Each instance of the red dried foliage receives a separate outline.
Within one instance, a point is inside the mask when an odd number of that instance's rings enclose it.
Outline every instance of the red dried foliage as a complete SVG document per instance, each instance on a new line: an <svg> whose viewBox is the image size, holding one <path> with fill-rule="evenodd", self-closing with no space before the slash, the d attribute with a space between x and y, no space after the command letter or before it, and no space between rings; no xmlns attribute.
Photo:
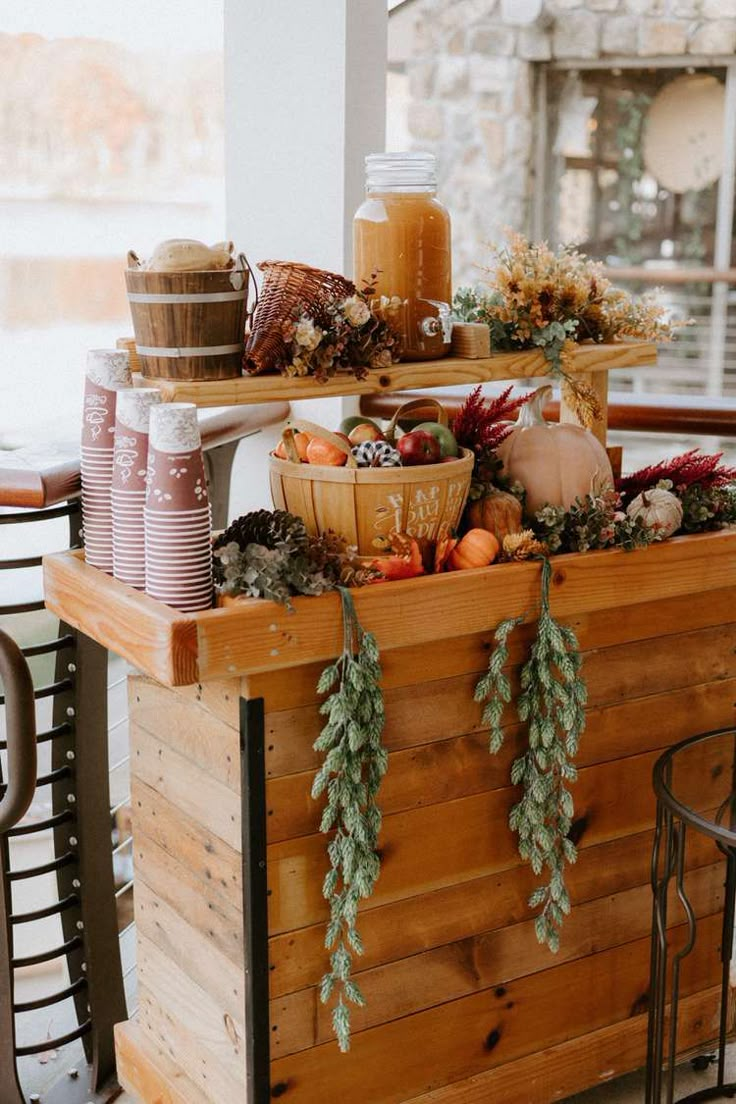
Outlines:
<svg viewBox="0 0 736 1104"><path fill-rule="evenodd" d="M473 451L478 458L496 449L508 435L513 426L508 424L508 420L526 403L528 396L522 396L512 399L508 398L513 388L510 386L494 399L483 399L480 384L467 397L452 424L452 429L458 444Z"/></svg>
<svg viewBox="0 0 736 1104"><path fill-rule="evenodd" d="M675 490L681 491L696 484L705 489L725 486L736 482L736 468L730 468L719 464L723 454L701 455L700 450L696 448L685 453L680 456L642 469L630 475L618 479L616 483L617 489L628 501L655 485L661 480L670 480Z"/></svg>

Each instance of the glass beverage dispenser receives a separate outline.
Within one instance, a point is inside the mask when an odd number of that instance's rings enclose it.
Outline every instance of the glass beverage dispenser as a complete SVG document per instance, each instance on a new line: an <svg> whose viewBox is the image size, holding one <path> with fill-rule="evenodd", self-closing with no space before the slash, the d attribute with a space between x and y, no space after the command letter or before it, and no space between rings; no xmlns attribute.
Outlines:
<svg viewBox="0 0 736 1104"><path fill-rule="evenodd" d="M376 153L366 157L366 198L354 217L354 257L355 281L359 289L368 284L376 288L371 305L388 320L401 337L401 357L405 360L423 360L441 357L449 351L451 331L451 238L449 213L436 196L436 162L433 153Z"/></svg>

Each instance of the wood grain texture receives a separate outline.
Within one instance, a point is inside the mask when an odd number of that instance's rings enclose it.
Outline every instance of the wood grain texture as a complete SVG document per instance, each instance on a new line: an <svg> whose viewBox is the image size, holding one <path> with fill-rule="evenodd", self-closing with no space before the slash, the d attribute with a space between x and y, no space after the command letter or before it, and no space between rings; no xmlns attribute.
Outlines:
<svg viewBox="0 0 736 1104"><path fill-rule="evenodd" d="M195 682L197 677L196 640L196 625L191 617L152 599L136 590L87 565L82 552L65 552L43 557L44 597L47 608L60 618L124 658L135 667L143 669L164 684L175 685Z"/></svg>
<svg viewBox="0 0 736 1104"><path fill-rule="evenodd" d="M140 378L140 386L159 386L164 402L192 402L200 406L222 406L277 401L387 393L398 390L480 383L547 376L549 367L541 352L526 351L515 353L497 353L485 359L467 359L449 356L439 360L398 364L384 370L373 370L365 380L359 381L350 376L340 375L320 385L311 378L299 379L270 375L203 382ZM578 345L574 354L574 372L583 372L647 367L656 364L656 346L649 343L623 343L610 345Z"/></svg>
<svg viewBox="0 0 736 1104"><path fill-rule="evenodd" d="M79 554L63 553L44 558L44 581L49 609L166 685L183 685L296 666L334 657L342 649L338 595L294 599L294 612L262 599L246 599L229 608L186 616L144 596L85 564ZM456 636L487 632L503 618L526 611L528 621L537 616L539 593L539 564L498 564L488 568L365 587L354 594L363 627L376 633L381 650L435 643ZM551 604L557 617L570 618L596 610L621 610L642 603L705 593L731 587L736 576L736 533L727 531L674 539L638 552L607 551L555 557ZM736 588L724 604L723 620L736 619Z"/></svg>
<svg viewBox="0 0 736 1104"><path fill-rule="evenodd" d="M134 822L134 848L136 833L140 832L181 863L201 882L208 892L223 896L231 906L242 911L242 866L240 854L182 810L172 804L134 775L131 784L131 804Z"/></svg>
<svg viewBox="0 0 736 1104"><path fill-rule="evenodd" d="M488 732L481 727L479 707L467 734L454 735L454 705L460 714L460 704L455 697L438 713L437 722L426 732L409 732L390 715L383 742L390 752L389 770L381 786L380 806L385 815L442 802L508 785L512 762L525 749L526 729L512 723L504 727L504 746L495 757L488 754ZM735 718L736 677L721 682L669 690L607 706L597 705L587 711L587 725L575 762L583 767L665 747L692 734L694 715L703 731L729 726ZM294 760L306 767L299 774L268 774L267 791L270 842L276 842L318 831L322 803L311 799L311 785L319 758L308 741L297 747L298 730L291 725L281 734L271 718L268 723L268 760L290 769L287 751L291 746ZM305 718L303 733L310 736L323 718L316 717L314 726ZM417 702L418 713L427 702Z"/></svg>
<svg viewBox="0 0 736 1104"><path fill-rule="evenodd" d="M159 740L203 769L215 780L235 793L240 794L240 754L238 729L231 726L194 698L173 692L149 677L136 676L129 679L129 717L133 747L147 755L146 740L149 735ZM222 703L227 706L231 701L236 718L239 702L238 685L231 691L226 691L227 699Z"/></svg>
<svg viewBox="0 0 736 1104"><path fill-rule="evenodd" d="M583 612L567 617L566 622L575 630L582 652L720 625L731 619L723 613L734 608L734 591L729 587L724 589L702 592L695 602L691 595L635 604L623 607L620 616L612 617L608 610ZM430 648L425 643L386 650L381 656L383 689L422 684L486 669L493 642L494 622L484 631L452 638L446 647ZM324 663L304 663L298 667L247 675L242 681L242 695L247 698L264 698L266 713L293 709L318 702L316 688ZM524 661L534 638L535 625L527 624L518 628L509 640L509 663ZM200 696L219 684L207 683L197 691ZM237 728L237 711L231 708L232 721L225 718Z"/></svg>
<svg viewBox="0 0 736 1104"><path fill-rule="evenodd" d="M362 913L359 927L366 947L357 967L363 971L488 931L524 922L534 914L528 907L528 897L538 880L528 866L519 866L394 902ZM647 884L654 832L647 831L581 849L577 863L567 870L566 880L574 907L602 897L614 901L617 895ZM325 967L324 923L270 938L271 994L273 998L311 986ZM691 833L686 858L688 871L716 862L720 856L713 842ZM648 924L651 909L647 906L645 916Z"/></svg>
<svg viewBox="0 0 736 1104"><path fill-rule="evenodd" d="M209 945L230 963L230 971L241 971L244 959L242 900L199 877L198 873L162 847L143 831L136 821L136 831L134 843L134 860L136 877L155 890L157 901L163 906L167 906L185 919L188 925L205 935Z"/></svg>
<svg viewBox="0 0 736 1104"><path fill-rule="evenodd" d="M647 1015L641 1014L605 1028L577 1037L510 1063L413 1098L404 1104L551 1104L591 1086L601 1085L645 1064L647 1048ZM678 1020L678 1053L683 1056L695 1049L702 1051L704 1045L717 1037L720 990L716 986L681 999ZM669 1009L665 1016L665 1031L669 1022Z"/></svg>
<svg viewBox="0 0 736 1104"><path fill-rule="evenodd" d="M358 978L367 1006L353 1010L350 1022L355 1033L494 986L508 986L511 981L590 955L597 955L620 944L649 936L651 891L645 884L628 891L576 905L566 922L560 952L552 959L547 948L537 942L532 918L518 924L484 932L360 973ZM321 1004L317 987L271 1001L273 1057L277 1058L332 1040L331 1009ZM724 864L720 863L694 871L688 879L688 896L698 920L717 912L723 905ZM675 886L671 886L670 915L678 924L683 917L676 905Z"/></svg>
<svg viewBox="0 0 736 1104"><path fill-rule="evenodd" d="M546 1048L611 1025L641 1011L645 997L651 940L647 937L434 1007L353 1035L349 1063L332 1042L272 1062L272 1091L297 1104L323 1104L324 1100L339 1101L354 1091L355 1070L359 1068L362 1098L372 1104L399 1104L447 1084L524 1057L539 1050L542 1038ZM683 997L716 984L719 974L720 914L700 919L698 937L692 954L682 962L681 991ZM679 944L685 937L685 924L671 931L671 938ZM605 984L606 1000L600 998Z"/></svg>
<svg viewBox="0 0 736 1104"><path fill-rule="evenodd" d="M494 628L501 619L524 612L533 621L538 611L540 566L523 562L365 587L355 592L355 605L364 628L375 633L382 651L414 644L429 644ZM624 610L631 605L732 587L736 572L736 532L723 532L674 539L638 552L606 551L555 557L551 601L554 614L564 619L595 610ZM197 617L200 679L219 678L331 659L340 652L342 635L338 596L330 594L317 598L295 598L291 613L269 602L252 598L226 610L210 611ZM724 620L736 620L736 587L723 611Z"/></svg>
<svg viewBox="0 0 736 1104"><path fill-rule="evenodd" d="M608 734L609 758L623 755L632 733L618 729L619 714L639 730L658 722L668 730L679 723L665 701L654 700L662 693L700 685L712 687L717 700L705 710L723 715L720 684L736 678L736 623L585 652L582 669L589 689L587 712L596 742L601 731ZM481 671L468 674L384 690L386 725L383 740L390 752L457 737L484 730L481 706L474 701L474 689ZM317 704L266 713L266 768L268 779L317 767L321 758L312 748L324 722ZM506 669L514 693L518 692L520 672L518 664L509 664ZM515 710L509 705L502 716L502 725L507 726L515 722ZM589 734L583 741L582 754L584 758L591 743ZM645 742L657 737L651 730L641 737ZM727 708L723 724L728 724L734 715ZM621 731L621 744L615 744L616 731ZM684 735L692 731L692 725L684 727ZM617 707L607 714L605 706ZM655 711L653 717L648 715L649 706ZM647 699L635 707L636 699Z"/></svg>
<svg viewBox="0 0 736 1104"><path fill-rule="evenodd" d="M370 900L363 907L363 913L383 904L520 865L516 838L508 827L508 815L519 794L511 786L384 817L380 841L382 860L381 876ZM581 848L651 828L655 808L650 776L658 751L583 768L573 789L576 814L583 827L579 842ZM267 848L269 877L269 930L275 934L308 926L327 917L327 908L320 889L327 868L324 837L318 834L272 844ZM730 768L721 750L714 748L707 752L712 769L721 771L725 779L715 778L712 799L723 799ZM692 800L694 808L703 808L703 795L694 787L683 786L683 800Z"/></svg>
<svg viewBox="0 0 736 1104"><path fill-rule="evenodd" d="M201 1092L184 1073L179 1063L170 1057L148 1037L139 1023L131 1020L115 1025L115 1038L118 1080L123 1088L144 1104L201 1104Z"/></svg>

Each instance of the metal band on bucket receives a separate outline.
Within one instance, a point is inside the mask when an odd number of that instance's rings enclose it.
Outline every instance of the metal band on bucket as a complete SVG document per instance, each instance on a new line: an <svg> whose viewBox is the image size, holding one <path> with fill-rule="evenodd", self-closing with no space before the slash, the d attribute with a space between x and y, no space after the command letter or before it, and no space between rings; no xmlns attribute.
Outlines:
<svg viewBox="0 0 736 1104"><path fill-rule="evenodd" d="M190 357L202 356L202 357L223 355L242 352L244 348L244 343L206 347L187 347L183 348L151 347L136 345L137 353L142 356L171 358Z"/></svg>
<svg viewBox="0 0 736 1104"><path fill-rule="evenodd" d="M246 299L247 290L240 291L203 293L128 293L128 298L131 303L204 303L241 301Z"/></svg>

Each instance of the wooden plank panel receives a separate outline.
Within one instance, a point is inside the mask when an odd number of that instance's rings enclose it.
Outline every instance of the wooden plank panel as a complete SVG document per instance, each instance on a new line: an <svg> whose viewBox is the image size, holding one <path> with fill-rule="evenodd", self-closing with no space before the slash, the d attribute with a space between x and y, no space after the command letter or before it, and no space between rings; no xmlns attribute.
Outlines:
<svg viewBox="0 0 736 1104"><path fill-rule="evenodd" d="M85 564L82 552L65 552L43 557L44 600L47 607L64 621L101 643L136 667L146 671L165 684L176 685L194 682L197 677L197 651L196 626L193 618L161 603Z"/></svg>
<svg viewBox="0 0 736 1104"><path fill-rule="evenodd" d="M470 937L361 973L358 978L367 1005L352 1012L352 1029L354 1033L493 986L506 986L512 981L588 955L594 955L625 942L649 936L651 924L651 887L641 886L631 890L575 906L565 923L561 948L555 957L536 940L533 920ZM328 1041L332 1038L331 1009L321 1003L317 986L271 1002L273 1057L281 1057ZM721 862L692 872L688 880L688 896L698 920L723 908L724 866ZM671 893L671 917L681 923L682 911L677 908L674 884ZM648 975L641 978L644 999ZM609 996L601 994L601 1002L605 1004Z"/></svg>
<svg viewBox="0 0 736 1104"><path fill-rule="evenodd" d="M415 1097L404 1104L544 1104L564 1099L590 1086L600 1085L644 1065L647 1051L647 1016L642 1014L602 1029L567 1041L467 1079ZM679 1053L684 1054L717 1038L720 994L719 987L714 987L681 999L678 1020ZM669 1023L669 1008L665 1017L665 1031Z"/></svg>
<svg viewBox="0 0 736 1104"><path fill-rule="evenodd" d="M140 876L136 879L135 898L135 912L138 937L142 937L159 949L166 959L175 964L181 973L206 992L219 1008L221 1015L228 1014L235 1023L244 1021L245 991L244 959L236 964L214 946L207 930L198 930L191 921L185 901L181 900L181 910L171 907L157 892L144 882Z"/></svg>
<svg viewBox="0 0 736 1104"><path fill-rule="evenodd" d="M359 927L366 948L355 969L365 970L490 930L521 922L533 915L526 902L538 879L526 864L361 912ZM653 834L650 830L581 849L577 863L568 869L566 879L574 908L590 900L612 896L648 883ZM271 996L276 997L311 986L324 970L327 957L324 945L325 923L270 938ZM720 857L714 843L701 835L690 834L687 851L687 870L714 863Z"/></svg>
<svg viewBox="0 0 736 1104"><path fill-rule="evenodd" d="M240 687L238 679L179 688L174 691L149 676L137 675L128 678L128 702L130 719L140 727L195 761L210 767L214 776L234 790L240 788L239 743L239 709Z"/></svg>
<svg viewBox="0 0 736 1104"><path fill-rule="evenodd" d="M242 1075L222 1061L222 1054L213 1052L209 1046L216 1032L209 1022L205 1024L192 1003L163 1006L158 995L150 991L144 983L139 988L138 1021L146 1037L182 1069L185 1075L197 1088L197 1104L220 1104L224 1101L245 1101L245 1066L244 1059ZM215 1043L222 1051L219 1038Z"/></svg>
<svg viewBox="0 0 736 1104"><path fill-rule="evenodd" d="M241 801L240 794L222 783L209 772L152 735L131 725L132 740L131 769L136 778L180 810L185 810L189 818L238 853L242 848Z"/></svg>
<svg viewBox="0 0 736 1104"><path fill-rule="evenodd" d="M321 384L310 378L298 379L272 374L203 382L136 377L136 385L160 388L164 402L192 402L201 407L212 407L303 399L386 393L398 390L446 386L548 376L549 367L541 353L534 350L508 353L496 353L488 358L471 359L449 356L436 361L406 362L370 372L367 378L359 381L350 376L340 375ZM656 363L656 346L650 343L634 342L605 345L593 344L576 345L573 354L573 372L645 367Z"/></svg>
<svg viewBox="0 0 736 1104"><path fill-rule="evenodd" d="M674 597L667 601L644 602L623 608L619 616L612 617L609 611L581 613L565 619L576 632L582 652L724 624L724 611L734 607L733 588L704 592L695 602L691 596ZM487 665L495 624L490 617L491 626L486 631L453 639L450 647L428 648L425 643L386 650L381 656L382 684L386 690L482 671ZM243 679L243 696L247 698L264 698L267 713L294 709L317 702L316 685L325 664L318 662L284 670L252 674ZM519 626L509 643L509 664L525 659L534 633L534 625Z"/></svg>
<svg viewBox="0 0 736 1104"><path fill-rule="evenodd" d="M443 717L450 735L457 715L465 713L461 704L439 702L437 717L413 738L422 741L417 747L402 748L404 740L412 738L411 730L390 720L383 738L390 753L389 769L381 785L379 804L385 815L509 785L511 761L525 749L526 729L515 724L505 726L505 743L498 755L489 755L486 729L446 740L440 739ZM733 724L736 678L649 696L587 711L587 727L575 762L581 767L663 747L693 734L693 717L697 717L698 727L704 731ZM310 725L305 732L296 728L283 735L273 732L273 718L267 718L267 789L269 842L276 842L318 831L323 803L311 798L311 784L321 757L312 751ZM272 763L287 770L291 763L309 765L302 773L273 777Z"/></svg>
<svg viewBox="0 0 736 1104"><path fill-rule="evenodd" d="M508 813L518 794L510 787L385 817L380 842L383 859L381 876L367 908L518 865L516 838L507 827ZM653 752L582 769L574 791L576 814L582 827L581 847L645 830L653 824L654 805L650 774L658 753ZM269 897L269 930L275 934L307 926L327 915L320 889L326 869L325 838L319 834L268 846ZM731 775L718 747L709 750L714 770L720 768L724 780ZM702 794L688 794L696 807L702 807Z"/></svg>
<svg viewBox="0 0 736 1104"><path fill-rule="evenodd" d="M155 887L158 900L180 913L195 930L205 933L211 947L225 957L231 965L231 969L242 970L244 962L242 900L237 908L232 896L214 890L211 883L205 884L197 874L165 851L147 835L136 820L134 840L134 859L136 878Z"/></svg>
<svg viewBox="0 0 736 1104"><path fill-rule="evenodd" d="M87 567L79 554L68 552L44 558L44 574L48 605L56 614L167 685L183 685L332 659L342 647L338 595L295 599L293 612L261 599L245 599L225 609L207 611L187 617L149 599L91 567ZM485 632L502 618L526 609L530 621L537 615L540 565L522 562L362 588L354 596L363 627L376 633L381 650L445 641L452 632L459 636ZM557 616L565 618L596 610L620 610L639 603L705 593L732 586L736 565L736 533L724 531L677 538L632 554L616 550L555 557L552 603ZM724 608L724 621L736 618L736 588Z"/></svg>
<svg viewBox="0 0 736 1104"><path fill-rule="evenodd" d="M148 1027L147 1018L144 1013L144 992L153 998L163 1013L189 1028L197 1040L198 1055L207 1055L235 1085L241 1084L245 1077L245 1050L244 1005L237 1017L219 1004L212 993L198 985L156 945L139 932L137 939L137 965L141 1002L141 1022ZM194 1055L190 1066L181 1054L180 1059L185 1072L194 1080L202 1081L195 1068L202 1059ZM204 1080L211 1084L210 1072Z"/></svg>
<svg viewBox="0 0 736 1104"><path fill-rule="evenodd" d="M355 592L355 605L364 628L375 633L381 650L443 640L443 649L449 650L448 638L482 632L502 619L527 610L527 619L534 619L538 612L540 567L535 563L506 564L361 588ZM551 603L557 617L566 618L592 610L621 610L630 605L731 587L736 573L736 533L725 531L673 539L637 552L605 551L555 557ZM210 611L197 617L200 680L294 666L339 655L342 635L338 595L329 594L316 598L295 598L292 612L260 599L246 599L223 610ZM729 605L723 609L724 620L736 620L736 587Z"/></svg>
<svg viewBox="0 0 736 1104"><path fill-rule="evenodd" d="M132 1020L115 1025L115 1037L118 1081L125 1090L141 1101L159 1104L201 1104L201 1092L184 1073L176 1061L167 1056L162 1049L149 1039L139 1024Z"/></svg>
<svg viewBox="0 0 736 1104"><path fill-rule="evenodd" d="M360 1070L361 1093L372 1104L394 1104L538 1051L540 1038L550 1047L637 1014L642 1006L642 980L648 977L650 942L648 937L465 997L353 1035L349 1061L332 1042L272 1062L272 1091L297 1104L315 1104L347 1097L354 1087L355 1071ZM719 974L720 915L702 918L694 951L682 964L682 996L716 985ZM678 942L684 938L684 931L675 929L673 936ZM605 1002L600 999L603 989L608 996Z"/></svg>
<svg viewBox="0 0 736 1104"><path fill-rule="evenodd" d="M206 886L208 891L220 894L234 907L242 911L242 871L241 855L135 776L132 780L132 803L134 822L134 835L139 831L184 865Z"/></svg>

